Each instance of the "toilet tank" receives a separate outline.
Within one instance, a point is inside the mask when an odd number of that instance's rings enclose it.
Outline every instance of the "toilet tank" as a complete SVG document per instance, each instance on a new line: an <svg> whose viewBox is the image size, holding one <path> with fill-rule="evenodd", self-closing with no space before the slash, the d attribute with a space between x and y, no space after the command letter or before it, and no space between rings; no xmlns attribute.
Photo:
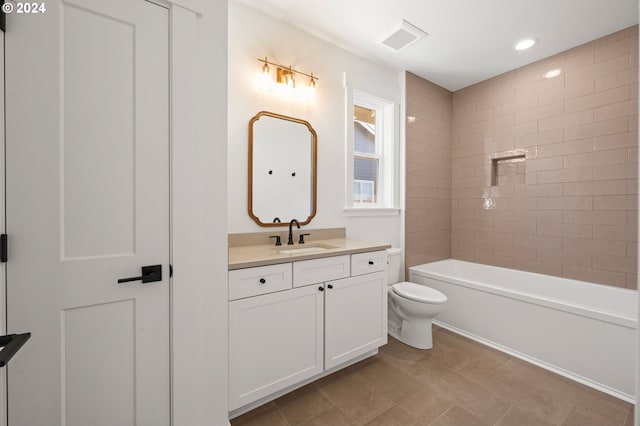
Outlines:
<svg viewBox="0 0 640 426"><path fill-rule="evenodd" d="M387 269L388 275L388 283L389 285L404 281L404 275L402 269L402 249L398 248L387 248L388 261L388 265Z"/></svg>

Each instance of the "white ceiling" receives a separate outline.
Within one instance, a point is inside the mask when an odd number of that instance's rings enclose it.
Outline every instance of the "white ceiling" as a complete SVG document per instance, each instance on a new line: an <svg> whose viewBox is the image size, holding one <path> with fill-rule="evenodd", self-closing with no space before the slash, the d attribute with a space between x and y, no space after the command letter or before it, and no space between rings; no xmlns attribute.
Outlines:
<svg viewBox="0 0 640 426"><path fill-rule="evenodd" d="M454 91L638 23L638 0L349 0L241 0L242 2L359 55L394 68L407 70L448 89ZM398 52L382 44L382 40L398 30L403 18L431 35ZM518 52L511 47L525 36L538 39L538 44L526 51Z"/></svg>

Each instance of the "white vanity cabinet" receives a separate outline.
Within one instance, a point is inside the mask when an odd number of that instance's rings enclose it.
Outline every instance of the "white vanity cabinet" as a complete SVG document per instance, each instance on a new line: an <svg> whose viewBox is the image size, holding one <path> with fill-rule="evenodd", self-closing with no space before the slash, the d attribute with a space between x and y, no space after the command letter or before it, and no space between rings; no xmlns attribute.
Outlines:
<svg viewBox="0 0 640 426"><path fill-rule="evenodd" d="M265 402L279 392L315 377L374 351L387 342L387 296L386 251L337 256L229 271L230 300L229 305L229 410L232 411L258 401ZM352 272L353 265L358 265L356 277ZM235 285L242 289L231 289Z"/></svg>
<svg viewBox="0 0 640 426"><path fill-rule="evenodd" d="M229 302L229 410L236 409L299 382L323 372L323 316L324 296L317 286L308 286L284 291Z"/></svg>
<svg viewBox="0 0 640 426"><path fill-rule="evenodd" d="M387 307L386 272L377 272L329 282L325 284L325 351L324 365L325 369L330 369L377 348L387 343Z"/></svg>

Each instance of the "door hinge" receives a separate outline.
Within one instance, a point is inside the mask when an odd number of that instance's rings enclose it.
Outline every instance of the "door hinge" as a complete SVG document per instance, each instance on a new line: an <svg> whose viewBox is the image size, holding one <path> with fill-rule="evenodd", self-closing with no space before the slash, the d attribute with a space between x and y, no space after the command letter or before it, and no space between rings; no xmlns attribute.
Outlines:
<svg viewBox="0 0 640 426"><path fill-rule="evenodd" d="M172 264L169 264L169 277L171 278L173 275L173 268Z"/></svg>
<svg viewBox="0 0 640 426"><path fill-rule="evenodd" d="M8 239L7 234L0 234L0 262L2 263L7 262L8 258L8 245L7 241Z"/></svg>

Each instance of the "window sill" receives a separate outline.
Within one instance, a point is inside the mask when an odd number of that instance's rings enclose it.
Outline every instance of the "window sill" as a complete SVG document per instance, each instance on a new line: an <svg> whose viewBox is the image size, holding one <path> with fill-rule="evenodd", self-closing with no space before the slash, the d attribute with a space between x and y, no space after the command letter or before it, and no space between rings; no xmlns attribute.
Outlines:
<svg viewBox="0 0 640 426"><path fill-rule="evenodd" d="M350 207L343 210L345 216L399 216L401 208L386 208L372 207L368 208L364 207Z"/></svg>

